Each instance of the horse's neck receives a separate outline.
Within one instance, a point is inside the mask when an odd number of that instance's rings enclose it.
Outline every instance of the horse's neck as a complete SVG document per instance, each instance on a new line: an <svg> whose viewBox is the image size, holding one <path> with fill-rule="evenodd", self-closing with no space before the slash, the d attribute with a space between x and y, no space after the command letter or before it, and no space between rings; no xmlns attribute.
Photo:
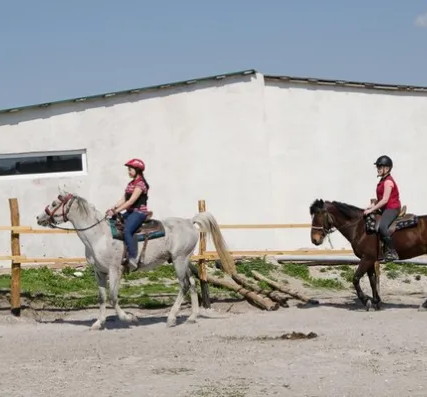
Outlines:
<svg viewBox="0 0 427 397"><path fill-rule="evenodd" d="M356 236L359 227L359 223L357 218L351 219L347 219L340 214L336 214L338 215L335 215L336 223L336 229L351 243L352 243Z"/></svg>
<svg viewBox="0 0 427 397"><path fill-rule="evenodd" d="M100 239L105 239L108 235L104 221L98 222L102 217L101 215L94 213L87 217L84 217L79 214L74 213L69 215L69 220L73 225L77 232L77 234L82 241L85 246L89 248L93 248L97 244L99 243ZM80 229L87 229L85 230L78 230Z"/></svg>

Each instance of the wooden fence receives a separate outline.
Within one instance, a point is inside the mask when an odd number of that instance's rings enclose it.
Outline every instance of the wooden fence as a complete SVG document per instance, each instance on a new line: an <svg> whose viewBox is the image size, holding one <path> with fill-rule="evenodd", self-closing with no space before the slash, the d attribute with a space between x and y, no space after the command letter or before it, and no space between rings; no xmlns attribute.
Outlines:
<svg viewBox="0 0 427 397"><path fill-rule="evenodd" d="M60 268L66 266L73 266L85 264L86 258L28 258L21 253L20 234L63 234L76 233L73 231L46 228L36 229L29 226L24 226L20 225L20 217L18 201L16 198L9 198L9 204L10 210L11 226L0 226L0 231L11 231L11 255L7 256L0 256L0 260L11 260L11 310L14 315L19 316L21 307L21 287L20 276L22 264L25 268L30 264L47 264L54 268ZM192 257L192 261L198 261L199 267L199 275L201 282L203 306L210 307L206 273L206 261L218 259L216 251L206 251L206 237L205 233L200 233L199 254ZM258 257L268 255L310 255L327 254L353 254L351 250L290 250L272 251L265 250L263 251L230 251L234 257ZM227 225L220 225L220 229L274 229L307 228L311 227L311 224L229 224ZM199 212L206 212L206 205L204 200L199 200L198 204Z"/></svg>

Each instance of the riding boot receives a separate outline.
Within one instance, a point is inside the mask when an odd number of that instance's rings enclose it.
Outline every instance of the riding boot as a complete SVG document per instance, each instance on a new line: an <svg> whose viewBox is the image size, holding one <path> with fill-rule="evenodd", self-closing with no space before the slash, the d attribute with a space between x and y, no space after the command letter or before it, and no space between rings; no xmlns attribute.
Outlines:
<svg viewBox="0 0 427 397"><path fill-rule="evenodd" d="M139 266L138 265L138 259L129 257L128 263L129 263L130 270L133 272L137 270ZM135 236L134 234L132 238L133 250L135 252L137 252L138 246L138 242L136 234Z"/></svg>
<svg viewBox="0 0 427 397"><path fill-rule="evenodd" d="M130 268L132 272L136 271L138 268L138 263L137 259L131 258L130 257L128 263Z"/></svg>
<svg viewBox="0 0 427 397"><path fill-rule="evenodd" d="M399 257L394 247L393 241L391 237L383 237L383 241L385 249L384 256L384 260L388 262L392 262L399 259Z"/></svg>

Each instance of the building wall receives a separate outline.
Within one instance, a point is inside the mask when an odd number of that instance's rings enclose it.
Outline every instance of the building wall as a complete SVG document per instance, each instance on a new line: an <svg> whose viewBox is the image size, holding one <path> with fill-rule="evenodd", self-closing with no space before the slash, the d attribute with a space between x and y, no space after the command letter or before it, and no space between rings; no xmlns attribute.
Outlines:
<svg viewBox="0 0 427 397"><path fill-rule="evenodd" d="M149 206L160 219L169 216L192 217L197 211L197 201L205 198L209 210L222 222L258 222L273 221L273 209L262 204L272 198L266 193L271 191L268 167L260 166L260 159L268 158L268 142L263 132L264 104L260 99L264 90L263 79L256 76L243 77L199 84L193 88L177 88L155 92L131 95L119 100L111 98L92 102L57 105L44 109L26 110L19 114L0 116L0 133L4 137L1 152L6 153L31 151L87 149L88 175L78 177L0 179L0 200L3 210L0 214L0 224L10 224L7 198L18 197L21 211L21 224L36 226L35 218L58 193L58 185L84 196L103 212L112 206L121 196L128 179L124 162L133 157L142 157L147 165L146 177L150 184ZM76 235L23 235L23 253L29 257L82 256L84 251ZM246 235L231 231L230 247L250 250L260 240L256 235L249 241ZM4 255L9 252L9 236L0 241L0 252ZM275 244L266 233L268 247Z"/></svg>
<svg viewBox="0 0 427 397"><path fill-rule="evenodd" d="M270 80L265 84L265 104L267 112L267 127L270 150L271 172L273 198L271 204L279 219L291 223L310 222L309 204L317 198L341 201L364 208L376 194L376 170L372 163L382 154L390 154L395 164L393 174L399 184L402 202L408 206L408 211L420 213L426 212L427 186L422 183L422 170L425 150L427 118L427 98L425 94L413 94L354 88L344 88L298 84L294 85ZM276 235L285 247L310 247L309 229L276 231ZM346 240L337 231L331 237L334 248L351 249Z"/></svg>
<svg viewBox="0 0 427 397"><path fill-rule="evenodd" d="M344 201L359 206L365 206L375 194L376 175L372 163L380 154L389 153L396 162L395 174L402 191L402 199L411 211L422 212L427 187L422 184L423 134L427 119L427 98L421 94L387 93L381 91L288 84L266 79L259 74L197 84L193 86L134 94L125 97L93 100L89 102L60 104L44 109L30 109L14 114L0 114L1 153L87 149L87 175L72 177L0 179L0 225L6 225L10 222L7 198L19 198L22 225L36 226L35 218L58 193L58 185L84 196L103 212L118 200L128 180L124 162L131 157L142 157L147 163L146 177L151 186L149 205L158 219L170 216L192 217L197 211L197 200L206 199L208 210L215 215L220 223L310 223L309 205L316 198ZM289 230L223 230L230 248L246 250L312 248L309 237L309 229ZM22 235L23 254L29 257L83 256L83 246L75 235ZM0 240L0 255L9 255L9 235ZM348 248L348 244L336 233L332 239L335 248Z"/></svg>

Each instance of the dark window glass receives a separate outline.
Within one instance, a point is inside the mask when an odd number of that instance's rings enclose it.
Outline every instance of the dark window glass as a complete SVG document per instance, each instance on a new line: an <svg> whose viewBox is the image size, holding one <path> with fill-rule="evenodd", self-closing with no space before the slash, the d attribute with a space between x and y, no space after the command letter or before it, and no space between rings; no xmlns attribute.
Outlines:
<svg viewBox="0 0 427 397"><path fill-rule="evenodd" d="M83 171L83 163L82 154L65 154L63 155L37 155L29 157L3 158L0 157L0 176L24 174L40 174L47 173L68 172Z"/></svg>

